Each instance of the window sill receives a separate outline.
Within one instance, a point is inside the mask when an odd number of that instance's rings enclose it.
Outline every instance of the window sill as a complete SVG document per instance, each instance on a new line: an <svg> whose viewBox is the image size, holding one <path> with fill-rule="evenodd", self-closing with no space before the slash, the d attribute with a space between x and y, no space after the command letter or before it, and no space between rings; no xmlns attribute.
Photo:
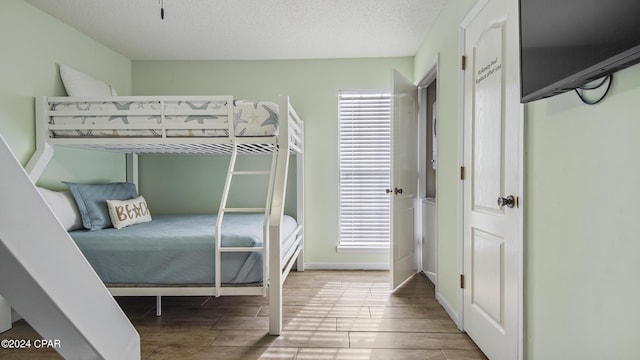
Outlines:
<svg viewBox="0 0 640 360"><path fill-rule="evenodd" d="M389 253L389 246L353 246L337 245L337 253Z"/></svg>

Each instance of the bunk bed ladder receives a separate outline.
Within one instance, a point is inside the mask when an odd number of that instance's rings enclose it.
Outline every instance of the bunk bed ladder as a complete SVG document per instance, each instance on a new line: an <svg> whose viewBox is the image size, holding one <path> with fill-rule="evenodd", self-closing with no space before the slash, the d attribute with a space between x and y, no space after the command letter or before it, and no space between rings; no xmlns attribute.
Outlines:
<svg viewBox="0 0 640 360"><path fill-rule="evenodd" d="M272 199L275 169L277 160L277 151L273 150L271 162L270 170L245 170L239 171L235 169L238 153L238 142L234 139L232 143L232 151L222 195L216 222L216 241L215 264L215 289L216 297L221 296L222 289L221 278L221 255L225 252L262 252L263 271L262 290L263 296L266 296L268 284L268 252L269 230L269 217ZM221 240L221 229L224 216L227 213L264 213L263 230L263 237L262 246L258 247L222 247ZM268 176L268 186L264 208L244 207L227 207L232 180L235 176Z"/></svg>

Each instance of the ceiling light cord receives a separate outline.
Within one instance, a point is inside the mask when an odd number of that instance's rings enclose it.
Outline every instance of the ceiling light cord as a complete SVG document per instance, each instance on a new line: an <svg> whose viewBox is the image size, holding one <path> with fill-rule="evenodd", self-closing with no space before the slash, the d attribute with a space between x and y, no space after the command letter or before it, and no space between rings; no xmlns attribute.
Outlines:
<svg viewBox="0 0 640 360"><path fill-rule="evenodd" d="M159 0L159 3L161 7L160 14L160 18L163 19L164 19L164 0Z"/></svg>

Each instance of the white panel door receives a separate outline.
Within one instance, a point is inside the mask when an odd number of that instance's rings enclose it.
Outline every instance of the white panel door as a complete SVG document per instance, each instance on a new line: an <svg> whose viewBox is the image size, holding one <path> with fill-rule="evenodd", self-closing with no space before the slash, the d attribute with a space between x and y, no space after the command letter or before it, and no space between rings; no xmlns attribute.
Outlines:
<svg viewBox="0 0 640 360"><path fill-rule="evenodd" d="M392 86L391 101L391 137L392 141L391 148L392 153L391 170L391 247L391 284L393 289L397 288L417 271L415 231L415 211L418 188L417 133L418 124L417 107L417 86L393 69L391 79Z"/></svg>
<svg viewBox="0 0 640 360"><path fill-rule="evenodd" d="M520 175L521 169L521 128L522 111L519 99L517 2L505 0L490 0L467 25L464 33L466 63L465 78L464 139L465 157L464 202L464 329L491 360L513 360L519 357L519 306L522 247L521 210L517 204L522 190Z"/></svg>

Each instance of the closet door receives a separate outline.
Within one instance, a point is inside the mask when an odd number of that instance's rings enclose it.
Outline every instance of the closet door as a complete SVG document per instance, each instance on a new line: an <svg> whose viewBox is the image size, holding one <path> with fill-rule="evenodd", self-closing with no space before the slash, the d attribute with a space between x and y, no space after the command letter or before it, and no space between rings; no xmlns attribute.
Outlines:
<svg viewBox="0 0 640 360"><path fill-rule="evenodd" d="M415 228L416 202L418 190L418 180L417 139L418 135L417 94L417 87L397 71L393 70L391 78L392 89L391 100L391 152L391 187L388 191L392 197L391 204L391 277L391 285L393 289L397 288L417 271Z"/></svg>
<svg viewBox="0 0 640 360"><path fill-rule="evenodd" d="M519 199L523 193L523 127L523 106L520 102L519 86L518 7L516 2L505 0L494 0L479 3L463 23L464 48L468 69L464 70L464 163L465 169L464 190L463 243L464 285L463 318L464 329L489 359L496 360L511 360L523 358L521 313L522 305L523 212Z"/></svg>

